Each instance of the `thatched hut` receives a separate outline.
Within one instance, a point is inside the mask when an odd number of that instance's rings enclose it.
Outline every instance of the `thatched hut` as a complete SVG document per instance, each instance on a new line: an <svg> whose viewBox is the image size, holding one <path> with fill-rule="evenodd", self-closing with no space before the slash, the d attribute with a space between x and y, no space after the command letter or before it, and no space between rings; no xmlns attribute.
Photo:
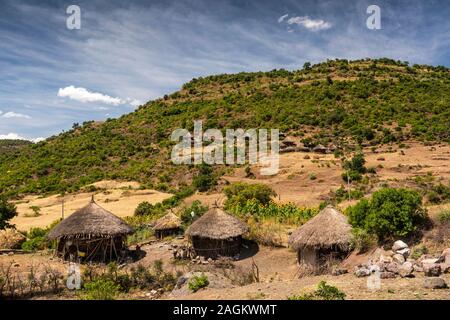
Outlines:
<svg viewBox="0 0 450 320"><path fill-rule="evenodd" d="M325 266L328 262L342 259L346 257L348 252L351 236L351 227L347 221L347 217L330 205L321 211L321 212L299 228L293 232L289 239L289 245L298 252L298 260L299 264L315 268L319 268Z"/></svg>
<svg viewBox="0 0 450 320"><path fill-rule="evenodd" d="M155 232L155 236L160 239L170 235L176 234L180 231L181 223L181 219L171 211L170 212L158 220L156 222L153 228Z"/></svg>
<svg viewBox="0 0 450 320"><path fill-rule="evenodd" d="M92 197L91 202L86 206L78 210L66 219L62 221L51 230L47 236L49 240L57 241L56 254L68 260L77 260L82 262L91 261L100 261L104 262L119 258L123 255L125 247L126 236L132 233L133 229L121 219L98 205Z"/></svg>
<svg viewBox="0 0 450 320"><path fill-rule="evenodd" d="M215 207L210 210L191 225L186 232L191 242L196 255L214 259L220 256L234 256L240 253L242 241L242 235L248 232L248 226L237 218L228 214L219 208Z"/></svg>

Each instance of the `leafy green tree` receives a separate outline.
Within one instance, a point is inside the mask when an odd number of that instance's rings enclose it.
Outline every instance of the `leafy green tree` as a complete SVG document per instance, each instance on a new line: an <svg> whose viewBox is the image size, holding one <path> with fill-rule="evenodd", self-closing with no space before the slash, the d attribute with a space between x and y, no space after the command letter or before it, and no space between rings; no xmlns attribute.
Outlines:
<svg viewBox="0 0 450 320"><path fill-rule="evenodd" d="M391 237L404 237L409 235L423 227L427 220L427 213L422 204L422 198L420 194L414 190L402 189L384 188L374 193L370 200L364 199L354 206L347 208L346 212L349 218L349 223L354 227L363 229L370 233L377 235L380 241Z"/></svg>
<svg viewBox="0 0 450 320"><path fill-rule="evenodd" d="M2 230L6 228L12 226L7 222L18 214L15 205L8 202L5 196L0 196L0 230Z"/></svg>
<svg viewBox="0 0 450 320"><path fill-rule="evenodd" d="M273 189L266 185L262 184L256 184L236 183L231 185L224 188L224 192L227 197L227 200L225 204L225 208L230 208L238 205L245 206L249 200L254 200L258 203L262 205L268 205L273 197L277 195Z"/></svg>
<svg viewBox="0 0 450 320"><path fill-rule="evenodd" d="M217 184L217 178L211 166L206 164L203 164L199 166L198 174L194 177L193 182L193 186L199 190L200 192L204 192L210 190L211 188Z"/></svg>

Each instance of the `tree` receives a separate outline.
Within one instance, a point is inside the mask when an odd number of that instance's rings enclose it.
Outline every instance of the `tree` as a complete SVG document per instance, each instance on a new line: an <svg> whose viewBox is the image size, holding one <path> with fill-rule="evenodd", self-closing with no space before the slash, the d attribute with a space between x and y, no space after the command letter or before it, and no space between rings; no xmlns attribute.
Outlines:
<svg viewBox="0 0 450 320"><path fill-rule="evenodd" d="M405 237L416 231L426 223L427 219L427 212L422 206L422 198L420 194L414 190L402 189L384 188L374 193L370 200L364 199L354 206L348 208L346 212L349 218L349 223L354 227L363 229L370 233L375 234L382 240L391 237Z"/></svg>
<svg viewBox="0 0 450 320"><path fill-rule="evenodd" d="M193 182L193 186L199 190L200 192L204 192L210 190L211 188L217 184L217 179L215 175L211 166L206 164L203 164L199 166L198 174L194 177Z"/></svg>
<svg viewBox="0 0 450 320"><path fill-rule="evenodd" d="M311 63L309 62L305 62L303 66L303 69L306 70L310 70L311 68Z"/></svg>
<svg viewBox="0 0 450 320"><path fill-rule="evenodd" d="M227 200L225 206L226 208L230 208L238 204L244 206L248 200L256 200L259 204L263 205L267 205L271 201L271 197L276 196L275 191L268 186L263 184L256 184L236 183L232 185L225 188L224 192L228 199Z"/></svg>
<svg viewBox="0 0 450 320"><path fill-rule="evenodd" d="M17 215L16 206L12 204L7 201L6 197L0 196L0 230L2 230L6 228L12 226L7 222L11 219Z"/></svg>

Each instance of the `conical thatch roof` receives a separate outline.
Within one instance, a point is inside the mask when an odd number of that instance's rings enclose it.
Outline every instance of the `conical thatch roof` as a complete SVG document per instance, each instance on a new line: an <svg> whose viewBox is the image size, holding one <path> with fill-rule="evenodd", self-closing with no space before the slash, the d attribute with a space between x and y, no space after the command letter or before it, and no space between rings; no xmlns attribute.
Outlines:
<svg viewBox="0 0 450 320"><path fill-rule="evenodd" d="M129 234L133 232L133 229L121 219L110 212L101 207L92 200L88 205L78 210L66 219L62 221L50 231L47 237L50 239L56 239L66 237L112 237Z"/></svg>
<svg viewBox="0 0 450 320"><path fill-rule="evenodd" d="M190 226L186 232L188 236L192 237L196 236L204 238L208 238L217 240L221 240L240 236L247 232L248 232L248 226L237 218L228 214L219 208L213 208L201 217Z"/></svg>
<svg viewBox="0 0 450 320"><path fill-rule="evenodd" d="M343 250L347 249L349 245L351 234L351 226L347 221L347 217L330 205L321 211L321 212L299 228L293 232L289 239L289 245L296 250L298 250L306 247L319 248L323 248L338 247Z"/></svg>
<svg viewBox="0 0 450 320"><path fill-rule="evenodd" d="M170 212L158 220L156 222L154 226L154 230L165 230L176 229L180 227L181 225L181 219L177 216L171 211Z"/></svg>

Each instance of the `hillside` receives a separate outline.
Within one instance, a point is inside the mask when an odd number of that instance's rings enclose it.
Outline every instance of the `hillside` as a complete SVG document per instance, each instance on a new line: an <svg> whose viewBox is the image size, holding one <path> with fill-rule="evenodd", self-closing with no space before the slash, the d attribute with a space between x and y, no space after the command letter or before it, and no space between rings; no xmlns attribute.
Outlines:
<svg viewBox="0 0 450 320"><path fill-rule="evenodd" d="M18 150L23 147L28 145L32 145L30 141L22 140L11 140L7 139L5 140L0 140L0 155L11 153Z"/></svg>
<svg viewBox="0 0 450 320"><path fill-rule="evenodd" d="M0 192L12 195L20 193L53 193L78 191L84 185L106 179L138 180L146 188L170 189L190 182L194 170L187 171L185 166L175 166L170 163L170 134L175 128L184 127L192 132L194 120L203 119L205 128L278 128L283 132L301 137L305 145L327 144L331 142L340 147L352 146L356 144L377 145L413 139L426 142L450 142L450 71L444 67L418 66L386 59L350 61L342 60L330 61L312 66L307 65L301 70L296 71L276 70L268 72L229 74L196 79L184 85L181 90L163 98L147 103L134 112L102 123L86 122L46 141L4 154L0 153Z"/></svg>

